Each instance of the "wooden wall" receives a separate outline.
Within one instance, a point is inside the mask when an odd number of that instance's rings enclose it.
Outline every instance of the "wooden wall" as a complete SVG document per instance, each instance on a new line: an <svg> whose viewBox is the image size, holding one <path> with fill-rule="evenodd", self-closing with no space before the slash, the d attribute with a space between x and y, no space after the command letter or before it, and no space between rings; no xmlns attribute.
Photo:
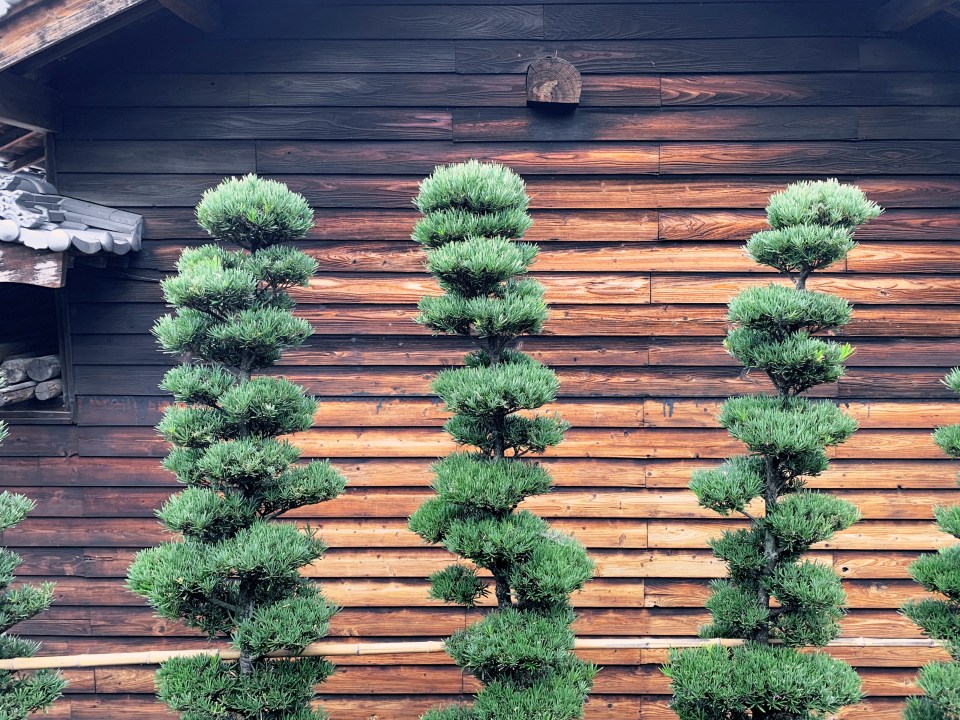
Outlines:
<svg viewBox="0 0 960 720"><path fill-rule="evenodd" d="M768 389L758 374L746 375L722 351L726 301L740 288L772 278L742 255L741 243L761 225L767 196L795 178L835 176L860 185L889 211L860 234L861 247L814 283L857 304L847 336L859 349L839 384L819 389L859 418L863 429L837 452L833 469L815 484L858 504L865 520L813 553L844 576L852 610L843 625L846 637L900 638L918 634L895 607L918 593L906 570L918 553L949 541L931 525L932 504L958 502L957 463L944 460L929 438L934 425L960 421L960 404L938 381L960 358L960 63L944 43L877 36L870 23L878 2L591 3L334 5L306 0L224 2L229 27L209 38L171 19L155 19L58 68L56 82L68 96L66 130L56 142L56 173L63 193L145 214L148 240L126 269L74 269L68 286L78 412L76 425L16 426L3 449L2 480L39 500L36 514L1 540L23 552L25 573L59 580L57 606L21 628L57 653L193 646L204 641L154 615L122 586L134 550L164 540L152 513L175 487L157 463L166 450L153 431L163 401L156 385L168 363L147 332L163 308L156 281L170 271L182 246L202 242L190 209L223 175L255 172L287 182L316 208L317 224L304 246L322 266L298 308L317 328L310 345L285 357L281 371L323 398L315 428L298 439L309 456L332 456L351 480L346 497L295 515L321 531L332 549L310 572L344 608L333 624L339 638L440 638L478 616L427 600L425 576L449 561L443 550L424 546L405 527L405 518L429 493L428 463L453 449L439 428L444 418L427 385L440 366L457 362L466 345L456 339L430 337L411 322L417 297L435 291L409 238L417 182L437 164L474 157L505 162L527 178L541 255L535 269L554 307L546 332L522 346L556 369L563 383L559 408L575 427L547 460L559 489L528 505L587 544L599 573L577 599L583 636L684 636L703 623L707 580L723 573L705 542L733 523L700 509L686 488L690 470L739 450L712 419L724 396ZM404 720L473 686L444 656L351 658L324 689L324 704L335 720ZM663 652L591 653L603 667L587 712L590 720L668 720L667 685L658 668ZM58 718L170 717L151 697L151 668L70 672L74 684ZM859 667L871 700L848 716L896 719L917 667L939 653L877 647L838 653ZM526 110L523 73L531 59L553 53L574 62L584 75L583 106L567 118Z"/></svg>

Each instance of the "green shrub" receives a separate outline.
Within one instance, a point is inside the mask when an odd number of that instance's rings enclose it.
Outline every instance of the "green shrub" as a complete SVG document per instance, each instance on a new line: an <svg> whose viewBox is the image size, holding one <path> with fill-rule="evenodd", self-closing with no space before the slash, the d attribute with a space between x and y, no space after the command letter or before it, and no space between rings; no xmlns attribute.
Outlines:
<svg viewBox="0 0 960 720"><path fill-rule="evenodd" d="M910 573L923 587L937 596L906 603L901 608L902 612L922 629L924 634L938 641L953 659L948 663L932 663L921 670L918 683L925 695L909 699L905 716L906 720L950 720L960 717L960 544L955 544L932 554L922 555L910 566ZM934 441L946 455L960 459L960 424L938 428L933 435ZM934 507L936 523L942 531L960 539L960 506ZM956 392L960 392L960 368L954 368L943 380L944 384Z"/></svg>
<svg viewBox="0 0 960 720"><path fill-rule="evenodd" d="M277 376L253 375L271 366L287 348L297 348L313 331L307 322L293 316L289 288L306 285L317 264L298 249L278 244L300 238L312 224L312 214L303 198L278 183L250 176L229 180L206 193L196 212L202 226L214 236L242 247L236 252L212 244L182 253L177 275L162 282L165 298L176 312L159 319L153 331L165 352L189 355L184 364L167 372L161 385L175 397L157 428L174 447L163 463L187 488L169 499L157 513L166 529L183 537L138 553L128 573L128 587L148 600L158 615L201 630L211 637L226 636L240 652L240 662L227 662L219 657L175 658L163 664L155 677L158 696L185 719L248 720L267 718L321 719L327 716L311 707L314 686L330 675L334 667L322 658L277 659L268 655L278 651L297 652L326 635L329 621L337 610L299 570L322 556L326 548L316 536L275 520L289 510L332 499L344 490L345 480L327 461L300 462L300 451L280 436L311 428L317 402L299 386Z"/></svg>
<svg viewBox="0 0 960 720"><path fill-rule="evenodd" d="M592 565L580 543L551 529L543 519L517 508L525 498L550 491L551 478L543 466L519 458L559 444L568 425L558 417L534 412L555 399L559 384L553 371L511 347L518 335L539 332L549 315L540 283L523 277L536 255L536 245L516 241L531 224L525 212L528 202L522 180L506 167L472 162L439 168L422 183L415 205L425 214L412 235L426 249L426 265L445 294L420 300L418 322L437 333L472 337L478 349L466 357L464 367L442 371L431 385L453 416L444 428L459 444L470 447L433 464L435 494L410 517L409 527L429 543L441 545L472 563L451 565L431 576L431 596L449 603L471 606L493 590L498 608L447 640L447 649L457 664L484 684L473 703L429 711L423 720L573 720L581 717L596 668L574 657L570 594L591 578ZM492 583L479 575L476 567L492 574Z"/></svg>
<svg viewBox="0 0 960 720"><path fill-rule="evenodd" d="M14 580L13 573L22 562L20 557L8 549L0 548L0 659L33 657L40 648L40 643L23 639L7 633L13 626L46 610L53 602L54 583L46 583L36 586L21 584L14 588L10 587ZM44 670L29 672L0 670L0 717L4 720L25 720L31 713L45 710L59 698L67 684L59 672ZM20 524L35 506L34 502L25 496L4 491L0 495L0 533ZM0 422L0 444L7 436L8 432L4 423Z"/></svg>
<svg viewBox="0 0 960 720"><path fill-rule="evenodd" d="M729 302L729 320L734 324L725 341L726 349L749 369L761 369L771 380L777 394L730 398L723 406L718 422L748 450L715 468L695 471L690 486L701 506L724 515L738 513L747 518L749 528L727 531L710 543L715 555L727 564L729 578L714 582L707 606L713 620L699 631L704 638L744 638L744 647L705 647L674 651L665 670L675 692L672 706L682 720L770 719L807 720L831 714L861 698L860 679L847 664L819 653L802 654L794 648L825 645L839 634L846 601L839 577L827 566L801 560L810 547L857 522L860 514L854 506L831 495L803 489L806 479L820 474L828 467L827 448L845 442L856 429L856 423L831 402L798 396L810 388L839 379L853 348L815 334L836 331L849 322L852 307L842 298L805 289L809 274L840 260L854 247L854 228L881 213L857 188L832 181L795 183L770 199L767 218L772 229L753 234L745 249L752 258L787 275L793 284L749 287Z"/></svg>

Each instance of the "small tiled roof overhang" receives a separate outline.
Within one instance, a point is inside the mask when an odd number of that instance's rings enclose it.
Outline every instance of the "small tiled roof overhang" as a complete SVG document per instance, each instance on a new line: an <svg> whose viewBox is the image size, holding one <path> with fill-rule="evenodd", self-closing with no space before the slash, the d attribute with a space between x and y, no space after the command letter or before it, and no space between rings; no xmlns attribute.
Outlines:
<svg viewBox="0 0 960 720"><path fill-rule="evenodd" d="M64 284L66 260L71 254L90 255L97 253L120 255L141 249L142 219L139 215L59 195L55 187L37 175L0 172L0 282L17 282L58 288Z"/></svg>
<svg viewBox="0 0 960 720"><path fill-rule="evenodd" d="M0 171L0 242L17 242L33 249L63 252L72 249L84 254L93 254L101 251L121 255L133 250L140 250L143 219L139 215L59 195L55 187L38 176Z"/></svg>

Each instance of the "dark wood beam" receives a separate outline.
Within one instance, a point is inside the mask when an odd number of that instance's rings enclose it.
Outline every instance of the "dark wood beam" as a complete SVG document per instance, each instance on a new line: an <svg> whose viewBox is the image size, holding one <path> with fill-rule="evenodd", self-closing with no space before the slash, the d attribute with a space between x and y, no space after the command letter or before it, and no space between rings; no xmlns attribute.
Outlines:
<svg viewBox="0 0 960 720"><path fill-rule="evenodd" d="M48 0L30 6L13 15L0 24L0 70L6 69L39 53L47 51L98 27L134 8L149 6L149 0ZM72 43L70 49L76 49L77 45Z"/></svg>
<svg viewBox="0 0 960 720"><path fill-rule="evenodd" d="M878 28L884 32L901 32L915 25L956 2L956 0L889 0L878 12Z"/></svg>
<svg viewBox="0 0 960 720"><path fill-rule="evenodd" d="M0 283L13 282L52 288L64 287L64 254L30 249L18 243L0 243Z"/></svg>
<svg viewBox="0 0 960 720"><path fill-rule="evenodd" d="M223 18L221 9L214 0L159 0L160 4L174 14L189 24L207 33L213 33L223 30Z"/></svg>
<svg viewBox="0 0 960 720"><path fill-rule="evenodd" d="M11 172L16 172L20 170L36 164L45 158L45 147L41 145L28 151L22 155L8 162L6 169Z"/></svg>
<svg viewBox="0 0 960 720"><path fill-rule="evenodd" d="M6 73L0 73L0 123L37 131L58 132L62 129L61 97L58 91L22 77Z"/></svg>
<svg viewBox="0 0 960 720"><path fill-rule="evenodd" d="M2 153L26 139L37 132L22 128L17 127L0 134L0 153Z"/></svg>

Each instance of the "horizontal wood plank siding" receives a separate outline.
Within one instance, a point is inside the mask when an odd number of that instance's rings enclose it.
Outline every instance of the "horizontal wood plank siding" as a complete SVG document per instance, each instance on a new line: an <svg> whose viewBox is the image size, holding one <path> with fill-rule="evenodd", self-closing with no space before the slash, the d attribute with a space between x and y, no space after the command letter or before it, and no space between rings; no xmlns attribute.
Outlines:
<svg viewBox="0 0 960 720"><path fill-rule="evenodd" d="M726 301L745 286L779 279L744 256L742 242L763 225L766 197L796 179L830 177L858 183L888 211L859 235L860 247L812 282L855 303L854 321L842 335L859 349L841 381L817 392L855 415L862 427L816 483L859 505L865 520L810 553L842 574L851 605L843 626L845 637L917 637L919 631L896 612L897 604L922 595L906 570L917 554L951 542L933 526L932 505L960 501L956 463L945 459L929 438L933 427L960 421L960 405L939 379L960 361L960 53L948 42L879 36L872 22L880 2L712 1L483 3L421 0L388 3L225 2L226 30L208 37L161 15L56 71L69 108L56 147L58 183L65 194L138 212L146 217L144 248L125 267L73 268L68 288L78 411L75 426L15 426L0 452L0 485L35 497L37 512L0 540L24 555L23 575L59 581L57 605L23 626L50 654L202 646L205 641L177 624L159 620L122 585L135 550L164 540L152 513L177 486L157 463L167 450L152 428L168 401L156 385L173 360L158 351L148 330L165 309L158 287L183 248L205 242L191 212L201 193L226 175L259 172L306 194L318 219L302 247L320 262L320 273L296 298L317 333L276 368L322 398L313 429L295 438L308 457L332 457L351 481L343 499L291 513L291 521L318 528L332 549L308 571L345 610L332 623L334 637L433 640L476 619L477 613L429 600L425 577L450 559L406 530L405 518L429 493L429 463L453 448L440 428L446 417L428 385L438 368L459 363L468 345L458 338L433 338L411 322L419 296L437 293L409 236L417 183L437 164L477 158L508 163L527 179L540 256L533 269L553 306L544 336L522 339L522 348L555 367L563 385L555 407L574 424L567 440L545 457L558 489L527 504L587 544L599 574L575 599L583 636L694 635L704 620L708 581L724 572L707 547L708 538L739 523L702 510L686 488L692 470L738 450L714 418L725 396L770 389L759 373L746 374L722 349ZM408 720L475 687L446 656L346 657L320 699L335 720ZM586 716L591 720L669 720L668 685L658 669L664 652L611 650L583 653L602 666ZM104 668L68 672L74 685L51 719L169 718L152 697L151 668ZM918 666L943 655L938 650L879 647L830 651L858 666L870 698L845 718L898 719ZM582 107L566 117L526 109L523 72L533 58L563 56L583 73Z"/></svg>

